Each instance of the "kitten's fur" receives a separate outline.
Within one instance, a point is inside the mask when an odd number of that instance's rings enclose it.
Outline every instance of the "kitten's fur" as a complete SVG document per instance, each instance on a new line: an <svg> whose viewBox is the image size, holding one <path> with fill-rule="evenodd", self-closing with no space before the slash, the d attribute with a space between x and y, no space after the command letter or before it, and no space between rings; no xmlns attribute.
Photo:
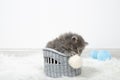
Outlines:
<svg viewBox="0 0 120 80"><path fill-rule="evenodd" d="M48 42L46 46L47 48L51 48L63 53L67 54L65 55L70 55L79 54L80 55L85 47L88 43L83 40L85 39L81 38L83 37L79 35L74 33L67 33L60 35L60 36L52 41Z"/></svg>

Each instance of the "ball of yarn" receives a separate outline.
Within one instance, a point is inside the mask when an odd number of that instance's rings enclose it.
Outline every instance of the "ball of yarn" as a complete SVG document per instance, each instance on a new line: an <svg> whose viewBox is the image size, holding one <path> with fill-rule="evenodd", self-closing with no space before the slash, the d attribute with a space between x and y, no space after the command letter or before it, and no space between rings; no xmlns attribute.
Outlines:
<svg viewBox="0 0 120 80"><path fill-rule="evenodd" d="M90 57L94 59L100 60L101 61L110 60L112 56L111 55L109 52L110 51L104 50L98 50L100 51L96 50L92 50L90 53Z"/></svg>
<svg viewBox="0 0 120 80"><path fill-rule="evenodd" d="M97 59L101 61L110 60L111 59L111 55L108 51L104 50L100 50L102 51L99 51L97 55Z"/></svg>
<svg viewBox="0 0 120 80"><path fill-rule="evenodd" d="M71 67L76 69L81 67L82 63L81 58L79 55L73 55L75 56L71 56L68 61L68 62Z"/></svg>
<svg viewBox="0 0 120 80"><path fill-rule="evenodd" d="M96 50L92 50L90 53L90 57L94 59L98 59L97 58L98 51Z"/></svg>

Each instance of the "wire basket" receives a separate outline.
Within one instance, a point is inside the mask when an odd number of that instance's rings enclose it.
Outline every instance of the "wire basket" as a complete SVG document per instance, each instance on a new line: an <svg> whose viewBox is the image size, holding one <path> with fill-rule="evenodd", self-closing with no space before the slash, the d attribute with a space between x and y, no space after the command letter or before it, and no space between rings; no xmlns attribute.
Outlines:
<svg viewBox="0 0 120 80"><path fill-rule="evenodd" d="M68 60L70 56L68 56L64 54L53 49L48 48L44 48L46 49L43 49L44 61L44 71L47 76L51 77L56 78L64 76L72 77L77 76L81 74L81 68L75 69L74 69L68 64Z"/></svg>

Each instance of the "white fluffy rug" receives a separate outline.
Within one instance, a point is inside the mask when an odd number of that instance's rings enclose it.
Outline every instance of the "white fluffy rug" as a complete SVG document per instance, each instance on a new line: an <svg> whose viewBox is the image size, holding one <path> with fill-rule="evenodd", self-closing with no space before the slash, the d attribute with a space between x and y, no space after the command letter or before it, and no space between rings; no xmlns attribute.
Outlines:
<svg viewBox="0 0 120 80"><path fill-rule="evenodd" d="M22 54L22 56L8 55L3 55L1 52L0 57L0 80L56 80L56 78L55 79L53 78L46 77L43 70L43 59L41 53L27 55L23 56ZM113 58L109 61L102 62L100 61L95 60L88 58L83 58L82 74L79 76L71 78L72 77L68 78L70 77L57 78L59 80L120 80L120 59Z"/></svg>

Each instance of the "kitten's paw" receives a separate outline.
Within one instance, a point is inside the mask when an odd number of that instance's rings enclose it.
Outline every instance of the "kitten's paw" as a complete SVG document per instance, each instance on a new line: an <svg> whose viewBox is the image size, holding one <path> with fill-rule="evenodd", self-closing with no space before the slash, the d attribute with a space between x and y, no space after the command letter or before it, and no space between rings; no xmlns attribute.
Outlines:
<svg viewBox="0 0 120 80"><path fill-rule="evenodd" d="M71 50L71 54L70 52L71 56L78 54L76 52L72 51Z"/></svg>

